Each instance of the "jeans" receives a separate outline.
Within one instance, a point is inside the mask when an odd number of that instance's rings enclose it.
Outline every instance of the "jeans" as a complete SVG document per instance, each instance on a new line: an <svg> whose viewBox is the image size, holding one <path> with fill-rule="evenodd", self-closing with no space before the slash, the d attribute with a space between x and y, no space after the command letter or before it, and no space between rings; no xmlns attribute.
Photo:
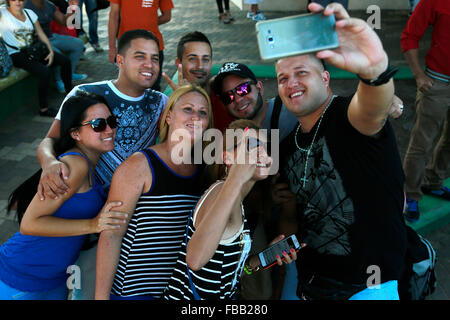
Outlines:
<svg viewBox="0 0 450 320"><path fill-rule="evenodd" d="M0 300L67 300L68 294L68 290L66 284L63 285L55 289L47 291L35 292L30 292L22 291L13 288L4 283L5 282L0 281Z"/></svg>
<svg viewBox="0 0 450 320"><path fill-rule="evenodd" d="M411 134L408 148L404 160L403 165L405 176L405 188L406 196L414 200L419 201L422 196L421 185L425 186L431 189L441 189L443 182L447 177L447 173L450 162L450 83L446 83L442 81L435 79L432 87L423 93L418 90L416 100L416 118ZM440 138L436 146L433 143L436 138ZM427 164L427 160L432 153L431 161Z"/></svg>
<svg viewBox="0 0 450 320"><path fill-rule="evenodd" d="M10 55L14 66L26 70L38 78L38 101L40 109L44 109L48 107L48 91L50 82L51 68L46 66L45 61L41 63L33 61L29 61L23 53L20 52ZM54 51L54 58L51 66L55 69L58 68L58 76L60 80L62 75L66 93L70 92L72 88L72 81L71 66L69 58Z"/></svg>
<svg viewBox="0 0 450 320"><path fill-rule="evenodd" d="M297 268L295 262L294 263L288 264L285 266L286 270L286 273L282 291L282 294L280 300L300 300L297 295L296 292L298 282L297 275Z"/></svg>
<svg viewBox="0 0 450 320"><path fill-rule="evenodd" d="M99 40L98 33L97 28L98 30L98 11L94 9L98 8L97 7L97 0L79 0L79 4L81 15L80 19L81 19L80 29L83 30L83 26L82 9L83 3L85 3L86 11L88 16L89 26L89 42L92 44L98 44Z"/></svg>
<svg viewBox="0 0 450 320"><path fill-rule="evenodd" d="M64 35L54 33L49 39L50 42L54 51L63 54L67 54L70 60L72 69L72 73L75 73L75 70L82 55L84 50L84 42L80 39L75 37ZM56 80L60 80L59 72L56 72L55 75Z"/></svg>

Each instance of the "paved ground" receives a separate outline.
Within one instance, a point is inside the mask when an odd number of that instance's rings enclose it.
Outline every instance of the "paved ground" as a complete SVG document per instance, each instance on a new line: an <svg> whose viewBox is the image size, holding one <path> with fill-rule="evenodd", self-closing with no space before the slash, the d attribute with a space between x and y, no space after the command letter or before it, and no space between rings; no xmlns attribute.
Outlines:
<svg viewBox="0 0 450 320"><path fill-rule="evenodd" d="M260 60L256 42L254 23L245 18L245 12L232 5L231 11L236 20L231 25L225 25L219 22L217 10L214 1L194 0L173 0L176 8L172 11L172 21L161 27L166 44L164 69L170 76L176 71L173 62L175 58L177 41L186 32L196 30L204 32L212 42L214 63L221 64L227 61L236 61L252 65L269 64ZM35 150L41 139L46 133L52 120L37 116L37 105L29 105L19 110L7 119L0 121L0 244L17 231L18 227L13 217L6 216L6 204L9 193L26 178L38 169L38 163L35 156ZM439 280L438 288L431 298L435 300L450 299L450 224L427 235L438 253L438 264L436 270ZM407 20L407 11L385 11L381 10L381 29L376 31L380 36L393 64L407 65L400 51L399 39L401 31ZM401 119L392 122L397 136L400 153L403 159L414 117L415 80L396 81L396 92L405 102L405 112ZM89 75L85 82L116 78L117 69L107 61L107 52L95 53L90 46L86 44L85 60L80 62L78 70ZM355 80L332 80L332 87L336 93L350 93L356 88ZM100 44L107 49L107 28L108 10L100 11L99 28ZM273 79L263 79L265 86L265 97L275 96L276 84ZM55 91L50 94L51 106L58 107L64 97ZM420 53L423 58L430 41L430 31L424 38ZM297 13L263 12L269 18L275 18ZM366 20L369 15L362 11L351 13ZM88 21L84 22L86 31Z"/></svg>

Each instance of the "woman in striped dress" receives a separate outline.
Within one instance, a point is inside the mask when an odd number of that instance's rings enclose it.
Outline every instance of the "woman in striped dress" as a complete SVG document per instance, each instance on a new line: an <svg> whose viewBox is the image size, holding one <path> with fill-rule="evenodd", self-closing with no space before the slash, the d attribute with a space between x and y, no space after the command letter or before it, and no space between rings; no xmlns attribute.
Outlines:
<svg viewBox="0 0 450 320"><path fill-rule="evenodd" d="M208 185L204 178L203 165L195 164L191 161L181 161L179 150L191 150L194 144L202 136L197 134L212 126L212 115L209 95L202 88L192 85L185 85L175 90L170 97L160 123L160 143L132 155L117 168L113 176L108 201L121 201L123 205L117 209L123 212L133 212L127 226L117 231L108 232L100 235L97 252L96 285L95 299L131 299L135 300L156 299L162 294L172 274L182 242L189 214ZM184 138L179 142L179 132Z"/></svg>
<svg viewBox="0 0 450 320"><path fill-rule="evenodd" d="M223 159L226 169L225 179L217 181L206 191L195 208L189 222L185 238L174 273L164 294L165 299L188 300L206 300L233 299L244 265L249 265L255 270L260 263L256 255L247 260L251 245L251 240L242 202L257 181L267 178L272 159L268 155L264 147L266 142L258 133L259 127L251 120L237 120L230 124L229 128L226 132L223 155ZM233 143L231 147L226 145L231 140L227 137L238 136L239 132L243 134L238 139L238 144ZM292 257L282 253L287 264L296 259L295 252ZM284 236L279 236L272 243L281 240ZM282 265L282 260L278 258L278 264Z"/></svg>

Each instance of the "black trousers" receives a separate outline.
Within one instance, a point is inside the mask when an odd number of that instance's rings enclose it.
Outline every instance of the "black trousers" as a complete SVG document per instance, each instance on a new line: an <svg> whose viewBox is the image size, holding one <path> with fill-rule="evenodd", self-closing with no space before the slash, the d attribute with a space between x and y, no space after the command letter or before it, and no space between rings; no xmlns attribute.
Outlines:
<svg viewBox="0 0 450 320"><path fill-rule="evenodd" d="M229 6L229 0L216 0L216 1L218 8L219 13L224 13L224 8L225 5L225 10L229 11L230 7ZM224 5L223 7L223 3L221 2L224 2Z"/></svg>
<svg viewBox="0 0 450 320"><path fill-rule="evenodd" d="M25 54L21 52L11 54L11 58L15 67L24 69L38 78L38 100L40 109L48 108L48 90L50 85L51 73L51 67L57 66L61 66L61 78L64 83L66 94L72 89L72 80L71 63L69 58L54 51L54 57L52 65L48 68L46 60L41 62L28 60Z"/></svg>

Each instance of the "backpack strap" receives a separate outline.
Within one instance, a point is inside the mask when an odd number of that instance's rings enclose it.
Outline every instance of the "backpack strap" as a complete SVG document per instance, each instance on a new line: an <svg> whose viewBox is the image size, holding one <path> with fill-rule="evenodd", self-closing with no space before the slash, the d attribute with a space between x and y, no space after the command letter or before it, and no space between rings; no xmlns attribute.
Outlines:
<svg viewBox="0 0 450 320"><path fill-rule="evenodd" d="M279 127L279 116L281 111L282 103L281 99L279 95L278 94L275 98L274 104L271 117L270 129L278 129Z"/></svg>
<svg viewBox="0 0 450 320"><path fill-rule="evenodd" d="M26 9L23 9L24 12L30 21L31 24L33 29L33 35L37 35L35 33L35 27ZM9 44L3 39L4 44L11 48L15 50L19 50L20 52L20 48L13 46Z"/></svg>

